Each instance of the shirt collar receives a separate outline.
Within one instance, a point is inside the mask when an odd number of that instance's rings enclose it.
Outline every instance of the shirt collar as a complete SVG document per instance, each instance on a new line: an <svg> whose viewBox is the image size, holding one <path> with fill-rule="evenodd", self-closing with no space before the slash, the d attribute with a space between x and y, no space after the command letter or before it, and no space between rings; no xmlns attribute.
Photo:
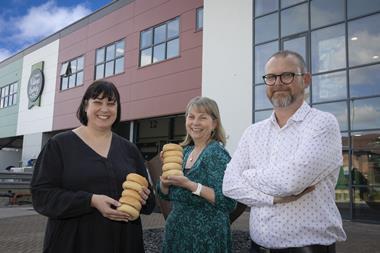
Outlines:
<svg viewBox="0 0 380 253"><path fill-rule="evenodd" d="M303 121L309 112L310 112L311 108L308 104L304 101L302 105L297 110L288 120L288 122L291 121L296 121L294 122ZM273 111L270 117L270 121L274 124L277 125L277 122L274 111Z"/></svg>

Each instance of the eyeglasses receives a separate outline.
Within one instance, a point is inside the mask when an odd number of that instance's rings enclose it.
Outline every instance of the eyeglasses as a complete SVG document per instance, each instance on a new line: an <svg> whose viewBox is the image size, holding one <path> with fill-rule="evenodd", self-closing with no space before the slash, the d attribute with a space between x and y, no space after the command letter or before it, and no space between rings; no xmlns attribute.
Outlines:
<svg viewBox="0 0 380 253"><path fill-rule="evenodd" d="M280 77L281 84L282 83L286 85L291 84L294 79L295 76L302 76L305 74L303 73L297 73L289 72L285 72L278 75L272 74L268 74L263 76L264 83L269 86L270 86L274 85L277 79L277 77Z"/></svg>

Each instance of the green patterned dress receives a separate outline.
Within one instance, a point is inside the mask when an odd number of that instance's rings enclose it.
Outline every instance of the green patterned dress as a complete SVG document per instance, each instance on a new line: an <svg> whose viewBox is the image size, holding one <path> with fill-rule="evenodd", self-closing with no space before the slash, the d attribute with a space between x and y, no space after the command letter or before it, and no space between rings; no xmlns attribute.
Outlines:
<svg viewBox="0 0 380 253"><path fill-rule="evenodd" d="M222 183L226 166L230 159L228 152L217 141L211 141L203 151L188 173L184 168L184 174L191 180L214 189L215 195L215 205L183 188L171 186L168 195L164 195L159 188L159 184L157 184L157 190L161 198L172 201L172 210L167 219L165 227L165 232L162 252L167 253L184 253L188 252L197 253L212 253L231 252L231 235L229 218L229 214L234 208L237 203L233 200L224 196L222 192ZM189 155L195 146L187 146L184 150L184 167Z"/></svg>

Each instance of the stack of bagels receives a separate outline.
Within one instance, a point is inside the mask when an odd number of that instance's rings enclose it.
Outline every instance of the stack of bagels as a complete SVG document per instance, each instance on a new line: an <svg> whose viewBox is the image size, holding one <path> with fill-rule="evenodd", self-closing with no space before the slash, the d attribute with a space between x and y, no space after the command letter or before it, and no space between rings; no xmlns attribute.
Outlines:
<svg viewBox="0 0 380 253"><path fill-rule="evenodd" d="M127 175L126 180L122 185L123 189L122 196L118 201L122 204L116 209L125 212L129 214L131 218L131 220L135 220L139 217L142 206L142 199L139 192L143 191L143 187L148 187L148 182L145 177L135 173L131 173Z"/></svg>
<svg viewBox="0 0 380 253"><path fill-rule="evenodd" d="M180 145L171 143L169 143L164 145L162 150L163 152L163 165L162 169L163 171L162 176L165 177L172 175L183 175L182 169L183 157L183 149Z"/></svg>

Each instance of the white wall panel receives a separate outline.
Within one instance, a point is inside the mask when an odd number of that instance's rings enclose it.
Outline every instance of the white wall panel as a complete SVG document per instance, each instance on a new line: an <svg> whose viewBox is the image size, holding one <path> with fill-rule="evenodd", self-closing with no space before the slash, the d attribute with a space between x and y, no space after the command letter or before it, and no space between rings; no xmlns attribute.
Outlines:
<svg viewBox="0 0 380 253"><path fill-rule="evenodd" d="M57 40L35 51L24 57L23 66L22 77L20 91L20 100L17 130L17 135L22 135L49 131L53 130L52 129L54 102L56 82L59 40ZM44 61L44 77L45 79L43 92L41 96L41 106L35 106L30 109L28 107L27 88L32 66L33 65L42 61Z"/></svg>
<svg viewBox="0 0 380 253"><path fill-rule="evenodd" d="M227 141L227 148L230 152L234 151L243 132L252 122L252 75L253 66L252 51L253 46L252 35L253 29L252 0L241 0L237 1L225 0L204 0L203 54L202 85L202 95L207 96L216 100L219 106L221 112L222 122L229 137Z"/></svg>

